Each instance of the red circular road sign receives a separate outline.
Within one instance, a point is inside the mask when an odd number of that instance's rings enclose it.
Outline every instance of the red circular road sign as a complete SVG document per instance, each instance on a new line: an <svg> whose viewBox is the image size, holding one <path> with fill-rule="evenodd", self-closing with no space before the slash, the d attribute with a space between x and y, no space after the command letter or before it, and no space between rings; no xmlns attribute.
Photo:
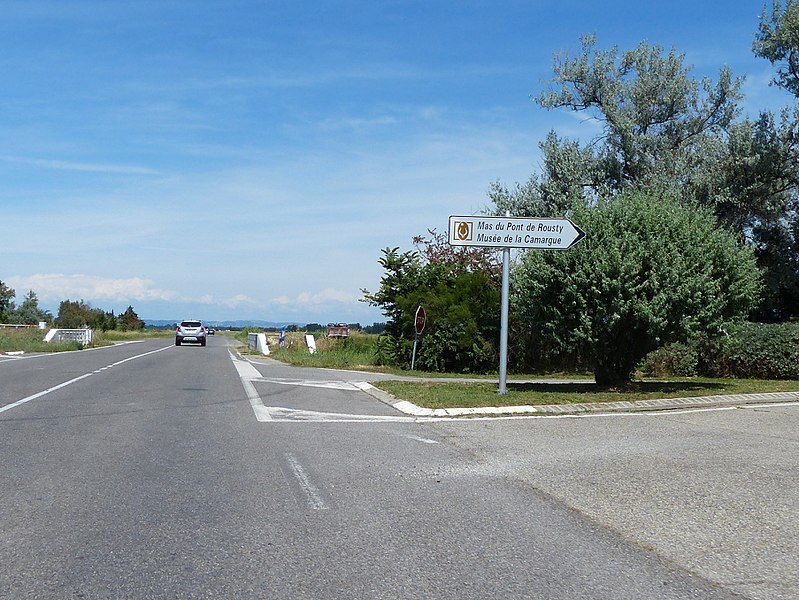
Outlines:
<svg viewBox="0 0 799 600"><path fill-rule="evenodd" d="M422 333L424 329L426 322L426 315L425 310L421 305L417 309L415 317L415 331L417 335Z"/></svg>

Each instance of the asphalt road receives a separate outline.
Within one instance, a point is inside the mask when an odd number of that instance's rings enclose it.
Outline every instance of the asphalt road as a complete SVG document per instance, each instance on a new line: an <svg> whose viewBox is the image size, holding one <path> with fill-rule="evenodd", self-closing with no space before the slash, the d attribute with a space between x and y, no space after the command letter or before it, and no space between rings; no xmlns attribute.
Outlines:
<svg viewBox="0 0 799 600"><path fill-rule="evenodd" d="M363 374L292 368L266 361L252 365L230 352L228 339L217 335L207 346L172 346L164 339L61 355L0 358L0 598L511 598L566 599L799 598L797 528L799 408L789 405L720 411L605 417L420 421L400 414L357 388Z"/></svg>

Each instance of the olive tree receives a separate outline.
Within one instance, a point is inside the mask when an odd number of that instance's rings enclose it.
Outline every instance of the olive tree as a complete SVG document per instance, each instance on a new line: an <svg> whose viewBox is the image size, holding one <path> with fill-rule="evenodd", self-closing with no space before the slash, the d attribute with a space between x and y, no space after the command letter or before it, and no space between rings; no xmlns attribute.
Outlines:
<svg viewBox="0 0 799 600"><path fill-rule="evenodd" d="M594 36L584 36L579 55L558 54L553 61L554 76L548 88L535 98L543 108L563 108L591 115L603 128L599 138L585 147L550 135L542 147L546 155L547 174L544 181L550 194L578 191L604 197L622 190L630 185L680 191L690 183L710 143L732 123L738 111L742 79L733 77L729 69L721 68L717 81L693 78L682 54L643 42L634 49L622 52L616 47L606 50L599 49Z"/></svg>
<svg viewBox="0 0 799 600"><path fill-rule="evenodd" d="M753 45L753 50L756 55L769 60L777 69L777 75L774 81L779 86L799 97L799 3L794 0L788 0L784 6L777 0L773 4L770 12L764 7L759 26Z"/></svg>
<svg viewBox="0 0 799 600"><path fill-rule="evenodd" d="M668 342L683 341L700 332L715 333L726 322L745 317L759 301L760 277L753 251L740 246L732 234L718 226L708 209L686 207L668 196L629 191L610 201L600 200L594 208L576 208L572 219L587 232L586 238L574 248L563 252L529 251L523 254L514 270L513 310L528 329L545 338L555 351L580 351L590 357L598 385L618 385L629 382L636 365L646 354Z"/></svg>

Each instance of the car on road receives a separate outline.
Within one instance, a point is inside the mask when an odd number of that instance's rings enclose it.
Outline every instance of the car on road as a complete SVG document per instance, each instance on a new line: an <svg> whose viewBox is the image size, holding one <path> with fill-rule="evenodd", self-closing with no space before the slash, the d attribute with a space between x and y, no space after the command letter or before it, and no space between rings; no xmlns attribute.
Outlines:
<svg viewBox="0 0 799 600"><path fill-rule="evenodd" d="M177 347L187 342L198 343L202 346L206 346L206 330L200 320L183 320L176 326L175 341Z"/></svg>

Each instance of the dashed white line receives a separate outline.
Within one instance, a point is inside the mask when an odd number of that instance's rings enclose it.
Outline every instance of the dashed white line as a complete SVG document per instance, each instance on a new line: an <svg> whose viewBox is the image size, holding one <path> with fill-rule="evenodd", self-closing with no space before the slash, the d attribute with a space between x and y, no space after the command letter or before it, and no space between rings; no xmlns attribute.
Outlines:
<svg viewBox="0 0 799 600"><path fill-rule="evenodd" d="M26 403L39 398L96 374L98 374L105 370L139 358L163 351L171 348L173 346L168 346L163 348L127 358L112 364L77 377L37 393L21 399L0 408L0 413L5 412Z"/></svg>
<svg viewBox="0 0 799 600"><path fill-rule="evenodd" d="M31 401L63 388L76 382L89 377L95 373L88 373L60 384L17 401L7 405L0 407L0 413L7 411Z"/></svg>

